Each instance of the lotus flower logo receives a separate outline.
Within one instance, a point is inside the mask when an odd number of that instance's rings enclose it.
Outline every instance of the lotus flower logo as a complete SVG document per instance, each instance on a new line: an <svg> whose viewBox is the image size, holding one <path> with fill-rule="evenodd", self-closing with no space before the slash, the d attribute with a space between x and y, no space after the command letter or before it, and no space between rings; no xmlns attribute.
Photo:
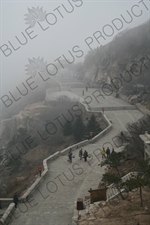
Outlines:
<svg viewBox="0 0 150 225"><path fill-rule="evenodd" d="M31 76L34 77L39 73L48 72L46 71L47 63L46 61L45 63L42 57L41 60L39 56L36 60L36 58L30 59L28 59L29 63L29 64L25 66L28 68L24 69L28 72L26 74Z"/></svg>
<svg viewBox="0 0 150 225"><path fill-rule="evenodd" d="M31 28L34 27L37 21L43 21L45 20L46 12L47 11L43 11L43 7L39 8L39 5L37 8L33 7L31 8L33 9L28 8L28 10L29 14L25 14L26 18L24 19L27 21L26 24L29 24Z"/></svg>

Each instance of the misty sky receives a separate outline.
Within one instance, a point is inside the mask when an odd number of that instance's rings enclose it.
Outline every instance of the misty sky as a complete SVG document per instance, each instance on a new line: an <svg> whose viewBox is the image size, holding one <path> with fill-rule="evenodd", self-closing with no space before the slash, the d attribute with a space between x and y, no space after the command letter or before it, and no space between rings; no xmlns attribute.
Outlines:
<svg viewBox="0 0 150 225"><path fill-rule="evenodd" d="M77 45L76 50L82 50L82 56L78 53L78 57L75 57L75 63L84 60L84 57L89 50L100 46L110 42L117 33L127 28L131 28L137 26L146 21L150 18L150 1L125 1L121 0L117 1L103 1L73 0L59 1L23 1L5 0L0 2L0 32L1 36L0 43L1 48L0 55L0 94L1 96L14 89L20 81L26 80L29 76L26 76L25 65L29 64L28 59L37 58L39 57L44 59L48 63L56 63L55 60L64 55L69 59L69 55L68 51L72 51L73 47ZM36 22L32 28L27 28L31 25L24 23L27 22L24 18L33 19L32 22L35 22L35 17L43 21ZM38 13L33 10L32 16L30 10L30 16L27 8L32 9L44 7L38 18ZM127 14L127 9L131 14L134 20L127 24L120 15L129 20L129 15ZM100 31L105 36L105 40L101 38L99 40L100 44L92 34L96 33L95 36L99 34ZM115 19L115 24L118 28L122 26L118 32L113 23L111 22ZM24 43L24 45L20 44L17 38ZM92 42L89 48L87 41ZM45 20L43 20L43 15L47 15ZM119 20L123 22L123 26L119 21ZM69 14L66 10L71 11ZM26 17L25 14L29 14Z"/></svg>

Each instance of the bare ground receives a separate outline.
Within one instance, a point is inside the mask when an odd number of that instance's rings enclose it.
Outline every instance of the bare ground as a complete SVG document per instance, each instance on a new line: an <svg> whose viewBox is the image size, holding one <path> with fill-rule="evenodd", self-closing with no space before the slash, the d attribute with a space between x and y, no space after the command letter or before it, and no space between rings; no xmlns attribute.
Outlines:
<svg viewBox="0 0 150 225"><path fill-rule="evenodd" d="M119 197L108 203L103 202L104 206L102 208L101 204L97 204L97 206L93 206L86 215L80 216L78 225L101 225L99 224L106 225L150 225L150 188L146 187L143 190L143 198L144 200L143 207L141 207L140 202L139 193L139 189L136 189L135 192L131 192L127 195L125 200L123 200Z"/></svg>

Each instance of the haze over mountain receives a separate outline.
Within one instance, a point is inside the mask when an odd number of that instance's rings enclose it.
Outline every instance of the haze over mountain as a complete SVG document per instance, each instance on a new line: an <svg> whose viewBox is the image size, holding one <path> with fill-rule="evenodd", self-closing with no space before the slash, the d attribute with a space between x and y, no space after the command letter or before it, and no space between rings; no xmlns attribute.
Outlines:
<svg viewBox="0 0 150 225"><path fill-rule="evenodd" d="M120 78L120 74L125 74L125 69L130 70L133 64L139 64L136 66L132 67L132 72L137 73L138 70L142 70L140 76L132 75L132 80L129 82L125 82L122 77L121 83L119 80L115 79L116 85L123 85L129 88L134 84L139 83L145 85L149 85L149 76L148 65L150 56L150 41L149 26L150 20L137 27L131 29L127 29L115 36L113 40L109 43L103 46L102 45L93 50L90 50L86 56L84 62L68 64L65 60L60 61L64 64L63 70L57 61L58 73L54 76L49 76L49 75L46 69L46 65L42 59L32 61L33 65L36 64L37 68L37 71L30 67L28 68L30 76L20 84L18 84L14 91L7 93L7 95L2 97L3 103L1 102L2 109L1 110L1 114L2 118L8 118L16 114L26 106L29 104L43 100L45 100L46 90L49 88L53 88L57 90L62 86L60 81L62 77L64 78L71 79L75 77L84 82L97 82L101 83L106 82L110 83L111 78L115 78L116 77ZM144 58L146 66L142 66L142 59ZM72 60L72 57L67 61ZM121 75L125 77L128 75Z"/></svg>
<svg viewBox="0 0 150 225"><path fill-rule="evenodd" d="M113 41L103 46L102 45L93 50L89 51L85 58L84 62L76 65L76 70L80 79L86 79L92 82L105 81L106 83L109 79L109 83L111 79L116 77L120 78L120 74L125 72L127 70L133 72L131 76L134 78L129 82L123 82L122 78L122 84L127 83L127 86L131 86L134 83L140 83L144 85L149 84L149 80L148 73L149 75L148 67L144 64L150 62L150 19L147 22L137 27L131 29L127 29L121 32L114 37ZM116 78L116 82L120 80Z"/></svg>

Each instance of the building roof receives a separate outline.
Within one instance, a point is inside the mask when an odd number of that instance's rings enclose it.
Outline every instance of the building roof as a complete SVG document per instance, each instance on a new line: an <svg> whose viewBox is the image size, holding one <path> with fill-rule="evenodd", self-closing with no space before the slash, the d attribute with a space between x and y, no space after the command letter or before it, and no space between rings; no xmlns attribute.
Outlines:
<svg viewBox="0 0 150 225"><path fill-rule="evenodd" d="M141 135L139 135L142 140L147 144L150 144L150 133L149 135L147 131L146 130L145 134Z"/></svg>

